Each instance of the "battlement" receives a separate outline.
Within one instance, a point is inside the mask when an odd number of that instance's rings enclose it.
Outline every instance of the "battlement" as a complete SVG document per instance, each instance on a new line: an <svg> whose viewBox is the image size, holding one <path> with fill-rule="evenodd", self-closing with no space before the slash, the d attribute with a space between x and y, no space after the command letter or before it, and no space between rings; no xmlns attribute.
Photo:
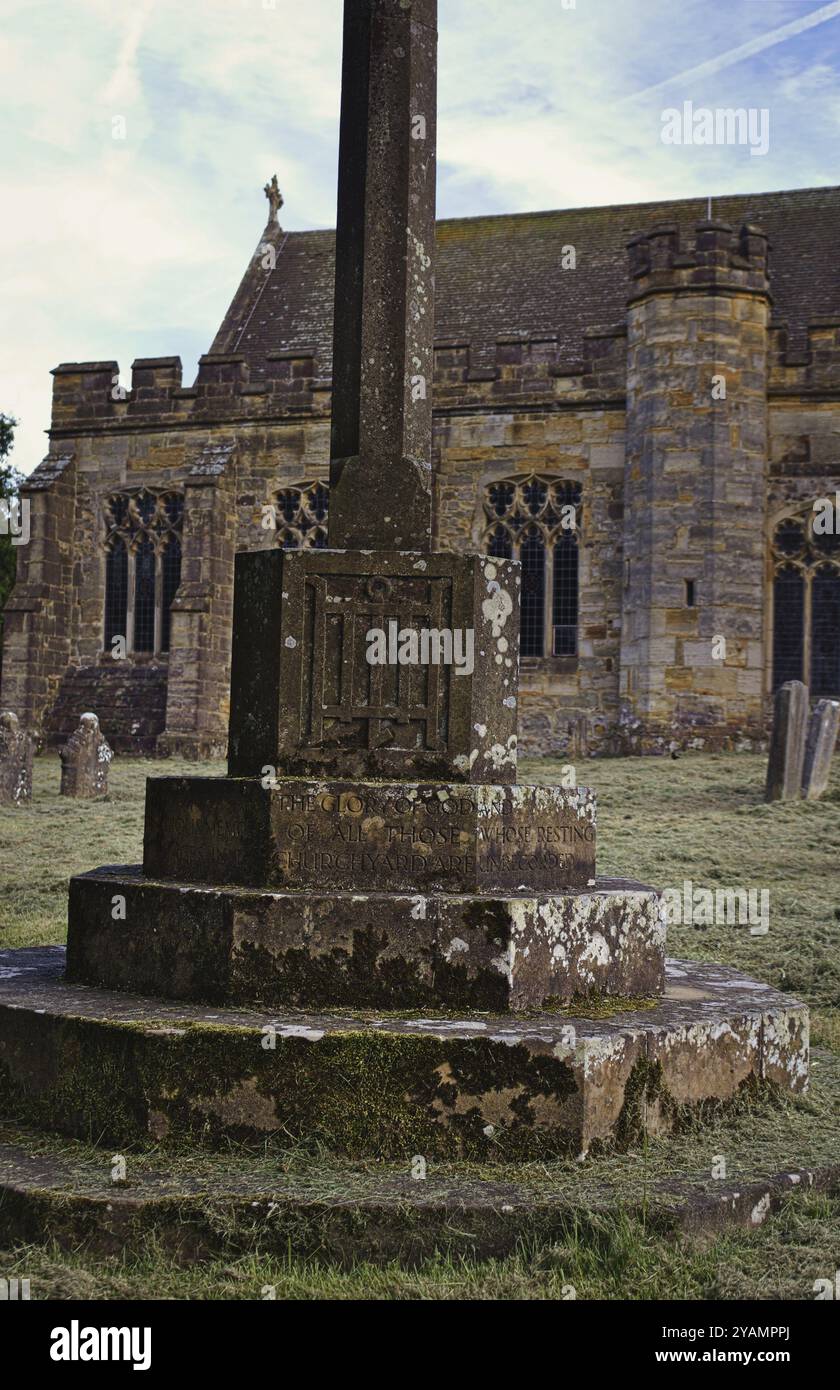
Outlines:
<svg viewBox="0 0 840 1390"><path fill-rule="evenodd" d="M67 435L89 428L142 424L166 426L183 422L219 423L287 414L322 417L329 413L332 381L323 375L315 347L300 347L267 352L263 374L254 379L244 353L209 353L200 358L195 384L182 386L182 366L179 357L139 358L132 365L130 389L121 385L118 362L63 363L54 369L52 432ZM474 365L470 341L441 340L435 343L434 404L439 409L493 407L497 402L537 400L543 405L559 398L581 399L582 403L623 394L626 369L626 327L622 325L586 330L579 360L563 359L555 337L504 334L497 336L493 364Z"/></svg>
<svg viewBox="0 0 840 1390"><path fill-rule="evenodd" d="M182 365L179 357L142 358L132 364L130 389L122 385L117 361L63 363L54 369L52 432L77 433L80 427L127 423L170 424L195 419L210 423L248 418L255 414L274 415L285 410L324 414L328 407L329 381L321 380L314 350L307 348L268 353L264 377L252 382L248 361L242 353L211 353L201 356L194 385L182 385Z"/></svg>
<svg viewBox="0 0 840 1390"><path fill-rule="evenodd" d="M693 237L684 246L677 223L657 223L648 232L636 234L627 244L631 285L629 303L660 293L701 293L705 291L739 292L770 297L769 280L769 241L762 228L746 222L737 230L729 223L712 220L696 223Z"/></svg>
<svg viewBox="0 0 840 1390"><path fill-rule="evenodd" d="M435 342L434 404L439 407L486 404L489 409L496 402L532 397L545 402L571 396L586 405L595 397L611 401L624 394L626 373L626 325L586 329L582 339L580 357L573 360L562 354L556 336L497 335L493 365L473 366L471 344L462 340Z"/></svg>
<svg viewBox="0 0 840 1390"><path fill-rule="evenodd" d="M773 394L791 394L828 392L833 395L840 392L840 315L816 316L808 323L805 345L800 348L791 344L788 323L776 321L771 323L769 338L769 386Z"/></svg>
<svg viewBox="0 0 840 1390"><path fill-rule="evenodd" d="M306 346L268 352L263 375L253 380L244 353L205 354L200 360L195 384L182 386L182 364L179 357L141 358L132 363L130 389L121 385L117 360L59 364L54 370L52 429L58 437L120 424L169 425L194 421L208 424L285 415L324 418L330 410L331 379L323 375L315 348ZM493 363L473 366L473 348L469 340L440 340L435 343L434 404L438 410L493 408L504 404L596 403L621 401L625 393L627 327L623 323L586 329L578 359L562 355L555 337L504 334L497 336ZM752 229L741 229L749 242L758 241L759 252L743 257L722 245L727 235L717 223L711 229L702 262L680 251L675 227L660 227L630 243L632 255L641 256L644 263L635 284L645 287L631 301L668 288L687 291L722 283L721 275L746 277L730 283L745 290L758 272L738 263L762 264L763 237ZM804 347L790 345L788 324L774 320L769 330L769 386L774 393L840 391L840 315L813 318Z"/></svg>

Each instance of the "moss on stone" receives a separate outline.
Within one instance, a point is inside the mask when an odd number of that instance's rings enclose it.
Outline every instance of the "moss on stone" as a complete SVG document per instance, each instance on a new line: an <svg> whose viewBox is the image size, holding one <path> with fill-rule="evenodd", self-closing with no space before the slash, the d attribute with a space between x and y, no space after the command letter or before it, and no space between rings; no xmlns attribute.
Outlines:
<svg viewBox="0 0 840 1390"><path fill-rule="evenodd" d="M543 1012L551 1012L567 1016L591 1020L609 1019L625 1013L647 1013L659 1007L662 1002L661 998L613 995L591 995L577 995L571 1002L547 1001L543 1008Z"/></svg>

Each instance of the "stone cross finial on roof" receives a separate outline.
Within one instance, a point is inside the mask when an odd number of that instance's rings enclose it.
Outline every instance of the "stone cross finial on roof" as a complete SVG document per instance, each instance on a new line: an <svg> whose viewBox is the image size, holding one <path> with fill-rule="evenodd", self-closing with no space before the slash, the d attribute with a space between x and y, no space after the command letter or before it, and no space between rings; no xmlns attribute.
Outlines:
<svg viewBox="0 0 840 1390"><path fill-rule="evenodd" d="M275 173L269 182L264 187L264 193L269 202L270 211L268 221L270 223L278 221L278 212L285 202L279 189L277 176Z"/></svg>

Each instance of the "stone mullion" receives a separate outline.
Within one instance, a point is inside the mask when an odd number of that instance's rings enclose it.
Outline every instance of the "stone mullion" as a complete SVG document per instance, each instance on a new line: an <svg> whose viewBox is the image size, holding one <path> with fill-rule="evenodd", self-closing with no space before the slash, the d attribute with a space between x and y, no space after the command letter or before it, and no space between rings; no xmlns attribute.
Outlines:
<svg viewBox="0 0 840 1390"><path fill-rule="evenodd" d="M803 567L804 586L803 603L803 660L802 679L804 684L810 688L813 644L812 618L813 612L812 590L814 570L807 560Z"/></svg>
<svg viewBox="0 0 840 1390"><path fill-rule="evenodd" d="M554 610L553 594L554 586L554 561L553 546L549 541L547 532L544 526L540 526L544 549L544 593L545 597L544 608L544 656L553 657L553 642Z"/></svg>
<svg viewBox="0 0 840 1390"><path fill-rule="evenodd" d="M134 615L136 584L136 556L134 543L135 537L131 537L127 547L128 560L127 569L126 624L125 638L127 655L134 655Z"/></svg>
<svg viewBox="0 0 840 1390"><path fill-rule="evenodd" d="M152 537L154 548L154 616L153 639L153 655L157 657L161 654L162 624L163 578L162 550L160 544L160 536L157 534Z"/></svg>

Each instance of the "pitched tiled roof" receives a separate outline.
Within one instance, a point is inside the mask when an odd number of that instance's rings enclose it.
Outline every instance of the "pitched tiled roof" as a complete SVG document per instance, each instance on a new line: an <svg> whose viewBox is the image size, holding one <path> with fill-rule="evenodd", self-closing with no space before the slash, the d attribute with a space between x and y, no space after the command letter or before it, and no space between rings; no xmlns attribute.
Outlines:
<svg viewBox="0 0 840 1390"><path fill-rule="evenodd" d="M627 239L659 222L678 222L685 238L707 214L706 198L447 220L437 223L436 339L471 343L474 368L493 364L497 336L557 337L560 361L579 361L583 330L623 321L627 291ZM334 253L333 231L282 232L276 227L263 239L275 241L276 267L267 273L259 253L254 257L212 346L213 352L244 352L254 381L262 376L267 351L314 347L322 377L331 372ZM804 347L807 323L816 316L840 313L840 186L713 198L712 216L739 225L745 221L756 222L770 235L774 319L790 323L790 348ZM562 248L573 244L577 251L577 269L561 270Z"/></svg>

